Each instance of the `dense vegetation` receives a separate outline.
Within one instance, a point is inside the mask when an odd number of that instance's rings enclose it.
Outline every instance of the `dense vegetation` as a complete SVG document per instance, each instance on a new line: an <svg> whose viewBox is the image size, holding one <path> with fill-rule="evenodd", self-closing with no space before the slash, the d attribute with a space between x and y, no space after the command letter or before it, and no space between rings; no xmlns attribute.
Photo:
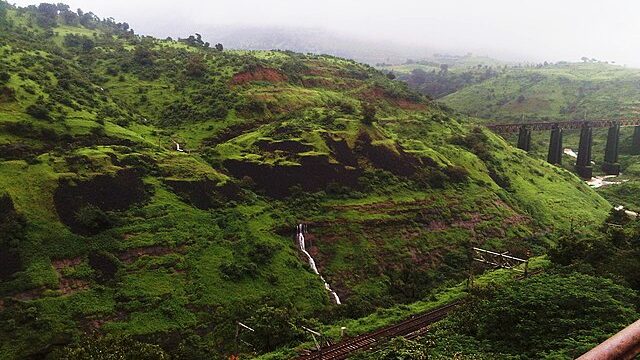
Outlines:
<svg viewBox="0 0 640 360"><path fill-rule="evenodd" d="M252 325L256 334L243 334L240 351L250 354L282 349L271 357L290 357L289 349L307 340L300 325L322 328L368 315L351 334L385 324L377 317L383 308L425 301L465 278L471 244L520 255L545 253L558 238L553 230L569 228L574 218L599 224L607 215L610 205L569 172L523 154L498 137L453 114L369 66L338 58L278 51L244 52L209 44L196 34L174 41L136 35L129 25L53 3L19 9L0 1L0 224L3 267L0 277L0 358L38 357L89 358L102 351L136 357L201 359L223 358L234 350L236 320ZM310 223L309 248L324 276L344 301L342 306L333 305L320 279L312 273L294 245L294 226L300 222Z"/></svg>
<svg viewBox="0 0 640 360"><path fill-rule="evenodd" d="M522 281L477 287L466 304L438 324L423 338L413 341L396 340L384 348L359 355L359 359L447 359L451 358L490 359L574 359L608 337L638 319L640 303L637 260L640 255L640 228L637 220L631 220L623 211L613 211L601 228L594 232L577 230L566 232L550 252L551 265L544 273Z"/></svg>
<svg viewBox="0 0 640 360"><path fill-rule="evenodd" d="M398 80L405 82L413 89L432 98L440 98L453 93L466 87L475 84L480 83L495 77L506 71L506 67L495 67L485 64L479 64L470 67L459 64L455 64L451 66L447 63L439 63L431 61L421 61L417 62L410 62L400 66L387 66L383 68L391 74Z"/></svg>

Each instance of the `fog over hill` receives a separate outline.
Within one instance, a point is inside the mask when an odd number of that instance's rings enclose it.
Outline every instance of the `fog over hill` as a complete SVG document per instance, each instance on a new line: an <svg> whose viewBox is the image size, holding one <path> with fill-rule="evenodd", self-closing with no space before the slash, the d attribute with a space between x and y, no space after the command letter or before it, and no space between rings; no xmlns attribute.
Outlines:
<svg viewBox="0 0 640 360"><path fill-rule="evenodd" d="M516 62L577 61L583 56L640 67L640 52L630 44L639 43L640 31L635 14L640 13L640 3L627 0L604 2L570 0L560 2L548 0L533 2L519 2L496 0L479 2L468 0L449 2L399 0L392 3L377 0L365 2L328 0L323 2L300 0L260 1L256 0L223 0L212 2L185 0L178 3L169 1L73 0L68 3L73 8L90 9L101 16L127 20L137 32L162 37L186 36L190 33L201 32L209 42L227 41L229 46L270 48L274 45L290 45L293 50L328 52L370 62L375 58L411 57L421 55L421 49L460 54L471 52ZM34 4L32 0L16 0L17 4L23 6ZM367 39L354 44L353 39Z"/></svg>

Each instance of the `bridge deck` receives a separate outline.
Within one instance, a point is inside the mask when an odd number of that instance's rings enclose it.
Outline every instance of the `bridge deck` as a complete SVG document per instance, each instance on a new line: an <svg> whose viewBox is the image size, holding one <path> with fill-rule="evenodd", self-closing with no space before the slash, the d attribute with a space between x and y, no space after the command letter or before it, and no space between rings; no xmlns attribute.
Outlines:
<svg viewBox="0 0 640 360"><path fill-rule="evenodd" d="M622 120L591 120L589 121L579 120L552 122L536 122L520 123L498 124L491 124L487 125L488 128L497 133L511 133L518 132L521 126L526 125L533 131L546 130L550 130L556 126L563 129L579 129L583 127L585 123L594 128L600 128L609 127L618 123L621 127L634 126L640 126L640 119L624 119Z"/></svg>

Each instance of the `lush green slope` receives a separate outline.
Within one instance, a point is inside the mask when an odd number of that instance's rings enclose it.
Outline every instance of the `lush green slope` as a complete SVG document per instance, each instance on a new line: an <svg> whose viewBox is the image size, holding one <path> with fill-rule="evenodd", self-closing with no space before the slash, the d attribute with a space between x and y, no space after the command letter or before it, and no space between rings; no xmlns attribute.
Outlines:
<svg viewBox="0 0 640 360"><path fill-rule="evenodd" d="M463 279L471 244L521 255L544 252L554 240L553 229L568 227L574 217L596 223L606 216L610 205L570 173L523 154L488 132L473 127L370 67L339 58L279 52L220 51L194 37L182 42L136 36L125 24L99 20L92 13L75 14L60 6L17 9L0 2L0 171L0 229L10 236L2 239L2 255L8 263L0 275L0 358L14 358L60 350L50 345L75 343L87 334L121 337L132 334L139 341L157 344L178 358L211 358L232 352L236 321L241 320L261 330L251 340L258 353L304 340L298 326L369 314L377 308L422 299L434 289ZM298 222L310 223L310 248L325 278L337 289L345 304L333 305L319 278L311 272L292 240ZM138 346L118 341L113 346Z"/></svg>
<svg viewBox="0 0 640 360"><path fill-rule="evenodd" d="M586 113L587 119L636 117L640 101L640 70L600 63L560 63L538 67L512 68L497 77L465 88L443 98L442 102L457 110L478 117L507 122L521 120L523 115L527 120L558 120L583 119Z"/></svg>

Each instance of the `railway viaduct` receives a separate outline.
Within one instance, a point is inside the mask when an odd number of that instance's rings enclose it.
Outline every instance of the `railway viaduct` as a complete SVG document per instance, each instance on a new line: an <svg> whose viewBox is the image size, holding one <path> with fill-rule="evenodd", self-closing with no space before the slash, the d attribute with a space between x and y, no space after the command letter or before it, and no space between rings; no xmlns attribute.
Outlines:
<svg viewBox="0 0 640 360"><path fill-rule="evenodd" d="M640 154L640 119L628 119L624 120L594 120L590 121L580 120L557 122L533 122L527 123L493 124L486 126L491 130L499 134L513 133L518 132L518 148L529 152L531 145L531 131L551 131L547 161L553 164L561 164L563 151L562 140L564 129L581 129L578 153L575 167L577 174L583 178L588 179L592 177L592 165L591 161L592 147L592 128L609 128L605 151L605 160L602 166L602 171L609 175L617 175L621 172L618 162L618 148L620 127L634 126L632 149L633 153Z"/></svg>

